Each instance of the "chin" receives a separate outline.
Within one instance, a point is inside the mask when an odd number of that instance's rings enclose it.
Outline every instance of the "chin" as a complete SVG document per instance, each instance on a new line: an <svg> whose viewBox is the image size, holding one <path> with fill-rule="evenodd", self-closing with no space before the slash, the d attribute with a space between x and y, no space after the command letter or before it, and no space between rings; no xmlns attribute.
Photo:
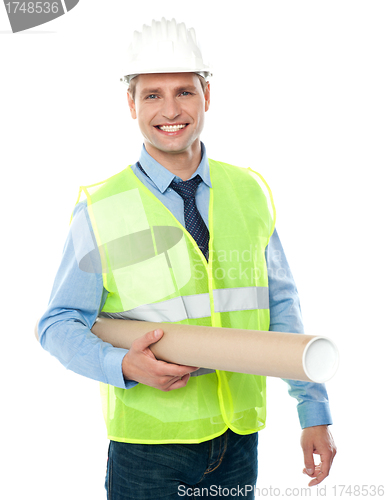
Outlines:
<svg viewBox="0 0 386 500"><path fill-rule="evenodd" d="M153 143L150 145L155 148L165 153L175 154L180 153L182 153L186 151L190 148L192 144L184 145L172 145L174 144L169 145Z"/></svg>

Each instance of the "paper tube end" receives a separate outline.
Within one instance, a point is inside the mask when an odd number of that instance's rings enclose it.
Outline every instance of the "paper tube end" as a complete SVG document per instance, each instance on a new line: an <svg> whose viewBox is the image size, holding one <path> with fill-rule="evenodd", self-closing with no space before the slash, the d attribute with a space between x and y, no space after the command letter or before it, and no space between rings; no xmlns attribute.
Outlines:
<svg viewBox="0 0 386 500"><path fill-rule="evenodd" d="M331 379L337 370L339 362L339 355L337 347L330 339L323 337L314 337L307 345L303 353L303 366L305 373L310 380L317 383L324 383Z"/></svg>

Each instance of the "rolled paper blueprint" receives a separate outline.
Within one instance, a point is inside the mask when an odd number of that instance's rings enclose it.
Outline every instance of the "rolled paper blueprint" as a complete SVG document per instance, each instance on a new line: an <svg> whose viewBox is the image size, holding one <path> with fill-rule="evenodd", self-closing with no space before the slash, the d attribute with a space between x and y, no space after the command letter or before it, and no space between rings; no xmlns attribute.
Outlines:
<svg viewBox="0 0 386 500"><path fill-rule="evenodd" d="M338 349L331 340L325 337L288 333L186 325L102 318L95 323L92 330L98 337L116 347L129 349L136 338L156 329L162 329L165 333L160 340L149 347L157 359L177 364L219 370L322 383L330 379L338 369Z"/></svg>

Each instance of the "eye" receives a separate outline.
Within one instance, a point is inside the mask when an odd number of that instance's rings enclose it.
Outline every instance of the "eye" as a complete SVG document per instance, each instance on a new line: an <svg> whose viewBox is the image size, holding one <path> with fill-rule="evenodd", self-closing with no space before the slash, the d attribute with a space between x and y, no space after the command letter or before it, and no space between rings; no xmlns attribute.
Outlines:
<svg viewBox="0 0 386 500"><path fill-rule="evenodd" d="M192 95L192 93L187 91L182 91L180 95L185 96Z"/></svg>
<svg viewBox="0 0 386 500"><path fill-rule="evenodd" d="M156 94L151 94L147 96L146 99L148 99L152 100L158 97L157 96Z"/></svg>

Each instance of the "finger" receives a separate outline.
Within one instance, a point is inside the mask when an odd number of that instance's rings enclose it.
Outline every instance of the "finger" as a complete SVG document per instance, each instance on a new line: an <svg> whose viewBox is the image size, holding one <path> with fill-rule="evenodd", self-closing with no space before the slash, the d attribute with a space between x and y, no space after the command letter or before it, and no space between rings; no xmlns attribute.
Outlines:
<svg viewBox="0 0 386 500"><path fill-rule="evenodd" d="M309 475L311 478L312 477L317 477L317 476L320 472L320 464L318 465L316 465L314 470L313 474L310 475L308 474L305 467L303 470L303 474Z"/></svg>
<svg viewBox="0 0 386 500"><path fill-rule="evenodd" d="M173 379L173 380L169 386L168 385L167 391L178 389L186 386L187 383L190 377L190 374L187 374L182 377L176 378L178 379Z"/></svg>
<svg viewBox="0 0 386 500"><path fill-rule="evenodd" d="M133 341L131 348L132 349L140 351L143 351L148 348L148 347L162 338L164 332L160 329L156 329L156 330L149 332Z"/></svg>
<svg viewBox="0 0 386 500"><path fill-rule="evenodd" d="M181 365L165 362L157 360L157 374L160 376L182 377L195 371L199 368L196 367L183 365Z"/></svg>
<svg viewBox="0 0 386 500"><path fill-rule="evenodd" d="M325 474L321 472L317 475L317 477L313 479L309 482L308 486L313 486L317 485L321 482L326 478L328 474Z"/></svg>
<svg viewBox="0 0 386 500"><path fill-rule="evenodd" d="M157 342L161 339L164 333L162 329L156 329L156 330L149 332L143 336L136 339L130 348L139 351L143 351L147 350L147 352L154 361L156 359L154 355L149 348L148 351L149 346ZM183 376L188 373L190 373L199 369L199 367L175 364L157 360L158 365L159 368L164 368L164 370L160 370L160 376L167 375L179 377Z"/></svg>
<svg viewBox="0 0 386 500"><path fill-rule="evenodd" d="M309 484L309 486L313 486L318 484L324 480L329 474L332 462L332 454L328 454L330 455L321 455L321 462L319 465L320 471L317 475Z"/></svg>
<svg viewBox="0 0 386 500"><path fill-rule="evenodd" d="M315 471L315 467L313 455L313 446L308 446L303 448L304 457L305 473L312 477Z"/></svg>

